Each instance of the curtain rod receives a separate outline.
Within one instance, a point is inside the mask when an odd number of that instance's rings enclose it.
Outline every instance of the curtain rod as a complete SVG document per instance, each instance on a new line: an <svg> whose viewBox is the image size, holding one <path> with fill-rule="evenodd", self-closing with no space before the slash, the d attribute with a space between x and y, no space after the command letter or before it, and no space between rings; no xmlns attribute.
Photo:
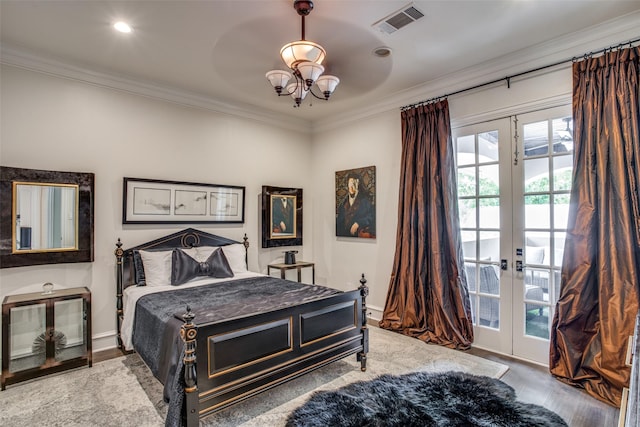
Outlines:
<svg viewBox="0 0 640 427"><path fill-rule="evenodd" d="M640 38L635 39L595 51L592 51L581 56L575 56L570 59L567 59L512 75L497 79L470 87L462 89L443 95L431 98L427 100L421 101L401 107L401 111L413 108L421 105L425 105L443 98L445 98L462 93L498 83L502 81L507 81L507 88L510 88L510 83L512 78L516 78L521 76L561 65L570 62L574 62L581 58L587 59L595 55L616 49L620 49L627 45L632 48L633 43L640 42Z"/></svg>

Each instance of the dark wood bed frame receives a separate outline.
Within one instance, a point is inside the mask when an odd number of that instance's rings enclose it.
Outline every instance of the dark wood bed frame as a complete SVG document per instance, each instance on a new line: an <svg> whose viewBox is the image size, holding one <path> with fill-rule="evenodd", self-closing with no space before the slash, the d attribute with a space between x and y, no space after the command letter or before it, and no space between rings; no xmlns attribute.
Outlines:
<svg viewBox="0 0 640 427"><path fill-rule="evenodd" d="M362 371L366 370L366 355L368 351L368 332L366 318L366 299L368 288L363 274L358 289L341 293L295 306L242 318L208 324L195 324L193 314L189 310L183 315L184 323L180 332L185 345L184 366L185 406L183 423L189 427L197 426L201 418L344 357L356 354ZM123 289L136 284L132 250L186 248L197 246L222 246L239 242L190 228L123 251L119 238L115 252L117 263L117 346L124 351L121 333L123 314ZM249 245L245 234L244 241L245 251Z"/></svg>

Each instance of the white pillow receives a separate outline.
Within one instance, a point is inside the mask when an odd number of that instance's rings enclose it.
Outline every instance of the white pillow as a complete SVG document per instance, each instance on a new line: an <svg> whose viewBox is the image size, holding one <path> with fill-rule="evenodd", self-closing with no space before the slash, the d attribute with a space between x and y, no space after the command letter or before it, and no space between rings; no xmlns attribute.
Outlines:
<svg viewBox="0 0 640 427"><path fill-rule="evenodd" d="M172 250L168 251L150 251L140 250L139 252L143 265L145 276L145 281L147 286L159 286L170 285L171 279Z"/></svg>
<svg viewBox="0 0 640 427"><path fill-rule="evenodd" d="M239 244L234 244L223 246L221 248L234 274L245 272L247 272L247 269L245 260L246 250L243 244L237 243ZM212 252L219 247L203 246L198 248L198 254L194 258L200 262L204 262L210 256Z"/></svg>
<svg viewBox="0 0 640 427"><path fill-rule="evenodd" d="M243 244L239 243L238 244L234 244L223 246L222 249L232 270L234 274L239 273L247 272L246 259L246 249Z"/></svg>
<svg viewBox="0 0 640 427"><path fill-rule="evenodd" d="M200 247L195 247L196 251L195 255L190 254L196 261L201 262L205 262L209 257L218 247L208 246L202 246Z"/></svg>
<svg viewBox="0 0 640 427"><path fill-rule="evenodd" d="M526 246L525 249L525 262L528 264L543 264L545 256L545 251L544 247Z"/></svg>

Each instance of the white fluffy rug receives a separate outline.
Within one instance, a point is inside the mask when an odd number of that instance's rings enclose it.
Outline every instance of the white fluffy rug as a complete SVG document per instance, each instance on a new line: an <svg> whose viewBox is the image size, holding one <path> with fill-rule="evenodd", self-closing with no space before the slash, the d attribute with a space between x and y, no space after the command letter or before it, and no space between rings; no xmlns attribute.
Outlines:
<svg viewBox="0 0 640 427"><path fill-rule="evenodd" d="M84 368L11 386L0 394L0 425L16 427L21 426L98 426L102 427L131 425L142 426L162 426L166 407L162 399L162 386L150 373L136 354L95 364L92 368ZM287 415L306 400L313 391L335 389L356 381L372 379L382 374L400 374L419 371L430 372L460 371L499 379L507 370L507 366L461 352L434 345L371 326L370 331L370 351L368 355L367 372L361 372L354 356L337 362L280 386L203 419L200 425L209 426L275 427L284 425Z"/></svg>

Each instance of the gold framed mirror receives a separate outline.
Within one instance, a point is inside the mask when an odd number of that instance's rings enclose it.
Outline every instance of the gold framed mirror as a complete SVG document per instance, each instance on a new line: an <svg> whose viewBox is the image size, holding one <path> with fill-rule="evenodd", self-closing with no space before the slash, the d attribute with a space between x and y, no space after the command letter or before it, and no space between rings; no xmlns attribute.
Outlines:
<svg viewBox="0 0 640 427"><path fill-rule="evenodd" d="M78 224L79 186L75 184L68 184L25 182L13 181L12 214L12 253L59 251L69 251L78 249Z"/></svg>

